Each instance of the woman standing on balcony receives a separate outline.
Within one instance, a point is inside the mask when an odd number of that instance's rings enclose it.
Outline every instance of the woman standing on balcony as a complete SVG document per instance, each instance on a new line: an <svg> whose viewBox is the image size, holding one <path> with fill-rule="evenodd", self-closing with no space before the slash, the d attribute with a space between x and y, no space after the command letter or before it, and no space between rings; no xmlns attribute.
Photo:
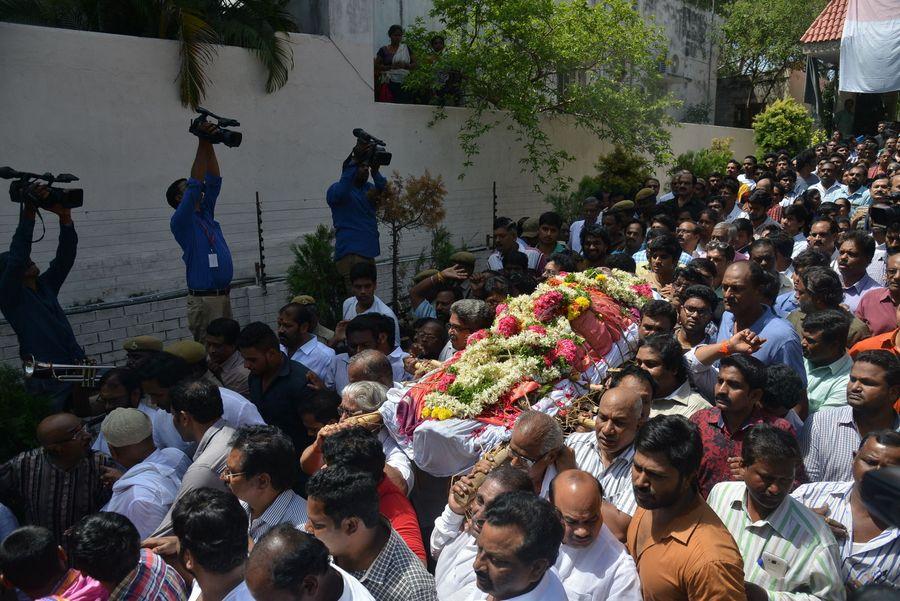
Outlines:
<svg viewBox="0 0 900 601"><path fill-rule="evenodd" d="M390 40L389 44L380 48L374 60L376 80L376 100L382 102L409 103L410 99L409 93L402 89L402 85L408 75L410 70L415 68L415 61L408 47L402 43L403 30L400 25L395 24L389 28L388 33Z"/></svg>

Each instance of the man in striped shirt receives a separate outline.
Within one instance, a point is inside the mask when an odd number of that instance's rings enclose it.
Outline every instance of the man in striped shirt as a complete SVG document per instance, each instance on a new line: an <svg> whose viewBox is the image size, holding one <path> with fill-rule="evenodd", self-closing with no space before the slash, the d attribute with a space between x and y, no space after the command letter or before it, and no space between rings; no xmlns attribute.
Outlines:
<svg viewBox="0 0 900 601"><path fill-rule="evenodd" d="M812 599L842 601L845 595L838 568L840 562L837 542L822 520L789 495L800 461L800 451L795 438L789 433L767 424L753 426L745 439L742 448L743 482L721 482L714 486L708 498L708 503L725 525L737 544L744 561L744 573L750 601L769 599Z"/></svg>
<svg viewBox="0 0 900 601"><path fill-rule="evenodd" d="M860 483L864 474L870 470L900 465L900 433L888 429L867 434L853 460L853 480L846 482L819 482L802 485L792 493L794 497L815 512L822 514L838 540L840 549L841 571L844 583L851 590L867 584L886 584L900 588L900 529L883 523L870 513L863 502L860 493Z"/></svg>
<svg viewBox="0 0 900 601"><path fill-rule="evenodd" d="M231 448L226 460L226 467L221 476L233 494L237 496L249 519L248 535L255 543L274 526L287 522L300 529L304 528L308 520L306 500L295 493L292 489L297 483L299 472L297 457L292 441L275 426L255 425L243 427L236 431L230 442Z"/></svg>
<svg viewBox="0 0 900 601"><path fill-rule="evenodd" d="M600 399L594 432L574 433L567 438L566 445L574 450L577 468L593 475L601 484L604 500L616 508L618 512L604 511L604 517L609 522L608 527L619 538L623 538L630 518L637 508L631 481L631 466L635 451L633 442L638 429L643 422L642 415L643 404L640 394L632 388L618 387L606 391Z"/></svg>

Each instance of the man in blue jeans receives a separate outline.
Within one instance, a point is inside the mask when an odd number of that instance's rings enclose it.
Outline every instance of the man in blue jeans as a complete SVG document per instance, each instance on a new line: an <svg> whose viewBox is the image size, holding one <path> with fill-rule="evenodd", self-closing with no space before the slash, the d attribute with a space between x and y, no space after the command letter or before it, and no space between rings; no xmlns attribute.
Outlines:
<svg viewBox="0 0 900 601"><path fill-rule="evenodd" d="M42 274L30 257L37 210L32 203L24 203L21 208L19 222L8 252L0 254L0 310L16 334L21 359L58 364L79 364L85 359L85 355L57 298L59 292L75 261L78 241L71 215L70 209L55 205L46 209L59 217L60 230L57 251L47 270ZM31 393L49 395L53 410L59 412L70 405L73 384L52 380L26 380L26 386ZM35 195L44 199L50 194L46 186L35 186Z"/></svg>
<svg viewBox="0 0 900 601"><path fill-rule="evenodd" d="M202 343L205 339L207 325L213 320L220 317L232 318L229 294L233 272L232 257L219 224L214 218L215 205L221 188L222 181L214 149L209 141L200 138L189 178L177 180L170 185L166 193L167 202L176 211L171 218L170 229L183 252L188 292L188 326L195 340ZM200 126L205 133L212 134L217 127L211 123L206 123Z"/></svg>
<svg viewBox="0 0 900 601"><path fill-rule="evenodd" d="M380 254L379 237L376 215L377 204L369 195L371 190L383 191L386 184L386 178L379 173L377 165L371 168L361 160L371 146L360 141L354 148L352 153L343 163L340 180L332 184L327 191L326 199L331 211L336 234L335 249L335 259L338 271L343 277L348 288L350 284L349 277L351 267L357 263L374 263L374 258ZM370 170L373 182L369 182Z"/></svg>

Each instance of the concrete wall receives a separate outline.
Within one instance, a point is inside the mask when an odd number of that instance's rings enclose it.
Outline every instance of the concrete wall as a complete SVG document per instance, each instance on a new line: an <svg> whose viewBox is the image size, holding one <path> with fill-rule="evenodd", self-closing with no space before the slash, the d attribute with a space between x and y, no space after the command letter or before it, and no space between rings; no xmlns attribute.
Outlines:
<svg viewBox="0 0 900 601"><path fill-rule="evenodd" d="M300 34L292 36L296 65L284 90L265 95L263 70L247 50L221 47L209 74L212 82L204 106L241 121L245 141L239 149L216 147L225 182L216 213L234 255L235 279L252 279L257 258L255 192L262 200L268 275L282 275L292 260L289 245L331 218L324 200L326 188L338 177L340 164L354 142L349 130L359 125L388 141L395 158L392 167L404 174L441 174L448 187L446 224L455 241L480 246L491 228L493 182L497 184L499 213L519 216L546 210L531 176L519 173L520 150L512 136L501 130L484 140L481 154L462 180L457 179L464 159L454 135L467 114L466 109L448 109L448 119L429 129L429 107L376 104L371 99L371 12L366 0L350 0L328 3L331 38ZM197 141L186 131L192 113L178 104L175 81L179 46L174 42L0 23L0 137L4 142L0 163L24 170L75 173L85 191L85 207L74 214L80 239L78 260L60 295L63 305L119 300L184 288L184 268L168 227L171 211L163 197L169 182L188 173ZM593 161L608 147L559 121L546 122L552 137L579 158L567 170L575 178L593 171ZM706 146L712 136L736 136L735 154L752 148L750 131L688 125L672 132L675 152ZM45 268L54 253L57 228L50 215L45 239L35 244L32 257ZM0 201L0 240L9 240L16 225L18 206ZM415 232L402 239L401 255L415 257L429 241L426 232ZM0 345L8 346L8 328L1 326ZM387 253L387 238L382 234L382 252ZM126 325L124 335L134 335L133 326ZM183 300L167 310L183 307Z"/></svg>

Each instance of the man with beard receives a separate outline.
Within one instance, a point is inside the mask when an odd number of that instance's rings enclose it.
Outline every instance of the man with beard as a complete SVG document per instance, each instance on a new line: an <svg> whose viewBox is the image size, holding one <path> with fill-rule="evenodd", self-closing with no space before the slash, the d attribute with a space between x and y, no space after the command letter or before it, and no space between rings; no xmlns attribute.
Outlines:
<svg viewBox="0 0 900 601"><path fill-rule="evenodd" d="M742 445L747 433L754 425L762 423L770 424L795 436L794 428L785 420L763 411L761 405L767 379L765 367L751 356L735 355L722 358L714 392L715 406L695 413L690 419L698 428L703 444L703 456L701 460L698 480L700 493L706 498L714 485L719 482L731 480L740 474L740 457Z"/></svg>
<svg viewBox="0 0 900 601"><path fill-rule="evenodd" d="M580 247L584 259L583 264L584 269L595 267L603 267L609 251L611 243L609 233L599 224L593 224L584 227L581 233L581 242Z"/></svg>
<svg viewBox="0 0 900 601"><path fill-rule="evenodd" d="M808 383L809 415L823 408L842 406L846 401L846 391L852 360L847 352L847 337L849 329L849 320L846 313L836 310L825 310L808 315L803 319L801 336Z"/></svg>
<svg viewBox="0 0 900 601"><path fill-rule="evenodd" d="M881 582L895 583L900 582L900 529L889 525L871 513L862 499L860 489L863 476L869 471L900 465L900 433L888 430L869 432L864 438L853 460L853 480L845 482L820 482L801 485L791 495L821 516L837 538L840 546L841 572L844 583L849 589L855 589L865 584Z"/></svg>
<svg viewBox="0 0 900 601"><path fill-rule="evenodd" d="M502 494L517 491L532 493L531 482L526 473L507 465L488 472L482 484L475 489L472 474L465 476L454 484L449 494L447 506L435 521L430 541L430 555L436 560L435 579L438 597L444 599L464 588L472 587L475 582L475 574L471 567L477 553L477 539L484 523L484 514L486 507ZM468 505L462 504L459 499L472 498Z"/></svg>
<svg viewBox="0 0 900 601"><path fill-rule="evenodd" d="M862 440L868 433L887 429L900 431L900 417L892 407L900 394L900 359L892 353L882 350L860 352L854 359L847 388L847 405L817 412L808 419L799 437L805 468L811 482L838 481L852 480L852 459Z"/></svg>
<svg viewBox="0 0 900 601"><path fill-rule="evenodd" d="M688 376L687 366L680 346L673 334L657 334L642 340L635 357L636 364L648 372L656 383L656 389L650 412L650 416L678 414L688 418L699 410L709 407L709 403L701 396L692 390Z"/></svg>
<svg viewBox="0 0 900 601"><path fill-rule="evenodd" d="M602 514L603 496L602 486L590 473L579 470L568 470L559 474L551 484L550 499L562 517L564 529L563 541L555 566L558 575L569 598L581 601L602 601L609 599L628 601L641 601L640 583L633 559L605 525Z"/></svg>
<svg viewBox="0 0 900 601"><path fill-rule="evenodd" d="M558 577L552 569L557 559L563 536L563 528L558 514L548 501L524 492L511 492L498 496L488 507L484 514L484 523L477 542L478 548L473 566L476 577L477 590L464 590L449 599L465 599L469 601L493 600L538 601L567 601L566 593Z"/></svg>
<svg viewBox="0 0 900 601"><path fill-rule="evenodd" d="M596 223L601 211L600 201L597 197L590 196L583 201L583 211L584 219L572 223L570 227L569 248L576 252L582 253L582 232L586 226L590 226Z"/></svg>
<svg viewBox="0 0 900 601"><path fill-rule="evenodd" d="M682 211L688 211L692 219L696 221L699 217L699 213L706 207L704 202L695 197L694 192L694 186L696 182L696 176L687 170L681 170L675 176L673 189L675 197L658 205L658 209L662 210L673 217L677 217Z"/></svg>
<svg viewBox="0 0 900 601"><path fill-rule="evenodd" d="M747 211L741 214L740 217L748 219L753 227L754 235L760 237L767 226L777 224L769 215L768 212L773 203L773 199L770 191L761 186L770 180L765 179L760 181L756 189L751 193L747 203Z"/></svg>
<svg viewBox="0 0 900 601"><path fill-rule="evenodd" d="M819 166L818 173L820 179L819 183L810 186L810 189L819 191L821 195L821 203L834 202L837 198L846 197L847 193L846 187L836 179L838 171L834 163L830 161L826 161Z"/></svg>
<svg viewBox="0 0 900 601"><path fill-rule="evenodd" d="M815 514L789 495L800 463L800 453L796 439L791 435L770 425L756 425L747 435L741 454L743 477L740 482L721 482L712 489L708 502L732 535L744 559L744 571L750 601L765 601L772 597L801 595L806 599L843 601L845 593L839 574L840 559L837 542L823 521L816 519Z"/></svg>
<svg viewBox="0 0 900 601"><path fill-rule="evenodd" d="M837 271L838 252L836 247L837 237L839 230L837 224L833 220L826 218L819 218L812 221L808 238L808 248L815 249L827 254L831 258L832 264L832 268Z"/></svg>
<svg viewBox="0 0 900 601"><path fill-rule="evenodd" d="M214 375L222 382L223 386L245 397L249 396L249 386L247 382L250 372L243 366L243 358L237 350L237 341L240 331L240 327L237 321L229 318L218 318L211 321L206 329L205 346L207 353L206 363L209 370ZM162 350L161 344L158 350Z"/></svg>
<svg viewBox="0 0 900 601"><path fill-rule="evenodd" d="M280 350L293 361L301 364L314 374L330 389L334 389L334 350L320 341L313 333L315 322L314 314L305 306L295 303L289 303L279 310L277 321L277 333L280 344Z"/></svg>
<svg viewBox="0 0 900 601"><path fill-rule="evenodd" d="M460 294L454 286L469 279L469 275L465 269L459 265L454 265L423 278L410 289L410 302L415 318L438 318L445 322L449 317L449 309L454 301L460 299Z"/></svg>
<svg viewBox="0 0 900 601"><path fill-rule="evenodd" d="M743 561L737 547L721 521L697 492L697 478L703 448L697 428L681 416L658 416L649 420L636 436L632 480L638 508L629 526L626 547L636 562L645 599L745 601L745 593Z"/></svg>
<svg viewBox="0 0 900 601"><path fill-rule="evenodd" d="M873 335L883 334L892 331L897 327L896 314L897 308L900 304L900 252L889 256L887 261L886 278L887 287L870 290L861 298L855 313L866 324Z"/></svg>
<svg viewBox="0 0 900 601"><path fill-rule="evenodd" d="M776 316L772 309L762 303L762 291L766 283L766 276L760 266L752 261L742 261L731 265L726 269L722 284L723 288L725 309L721 322L717 338L717 344L725 343L738 332L748 329L765 341L752 355L766 365L781 363L789 365L805 376L799 337L787 321Z"/></svg>

